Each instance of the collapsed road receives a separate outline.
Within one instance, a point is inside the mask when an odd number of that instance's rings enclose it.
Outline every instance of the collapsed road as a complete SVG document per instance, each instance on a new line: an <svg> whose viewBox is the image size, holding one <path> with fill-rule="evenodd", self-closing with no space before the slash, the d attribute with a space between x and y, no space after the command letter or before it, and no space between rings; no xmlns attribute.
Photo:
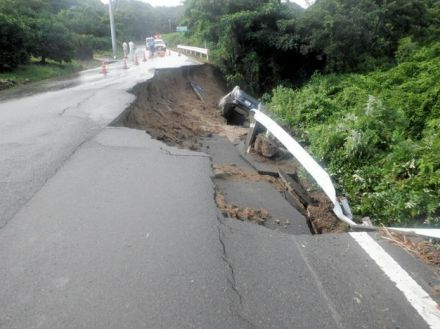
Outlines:
<svg viewBox="0 0 440 329"><path fill-rule="evenodd" d="M78 142L44 176L47 181L40 184L0 231L0 328L339 328L438 328L439 316L436 312L438 275L435 270L374 234L359 233L347 234L330 212L326 201L313 186L303 186L303 193L290 193L282 179L260 173L280 167L300 184L302 176L294 162L282 152L272 161L260 156L262 146L257 147L251 158L243 158L239 151L248 128L227 123L217 110L217 102L226 91L220 75L210 65L158 70L152 79L145 81L145 66L98 81L112 87L95 102L86 101L65 111L73 116L89 120L99 107L99 117L105 117L94 131ZM66 104L56 105L63 93L71 93L72 99L90 97L90 84L75 87L0 104L0 116L8 115L10 144L0 142L11 153L0 165L10 170L4 179L15 177L19 169L11 169L12 160L21 163L24 152L14 154L14 143L32 150L33 140L16 141L21 134L18 122L13 130L13 116L4 106L29 109L38 97L49 108L63 109ZM393 271L402 274L397 281L358 241L382 246L399 264ZM158 59L164 67L186 65L184 57ZM133 91L137 99L124 92L135 77L138 84ZM39 130L28 121L32 133L47 133L49 128ZM56 154L48 145L40 151ZM55 121L61 131L67 123ZM407 293L406 286L412 286L413 295ZM410 273L416 288L404 273ZM119 99L132 104L125 108ZM36 117L42 109L37 108L33 112ZM417 295L419 288L428 295Z"/></svg>

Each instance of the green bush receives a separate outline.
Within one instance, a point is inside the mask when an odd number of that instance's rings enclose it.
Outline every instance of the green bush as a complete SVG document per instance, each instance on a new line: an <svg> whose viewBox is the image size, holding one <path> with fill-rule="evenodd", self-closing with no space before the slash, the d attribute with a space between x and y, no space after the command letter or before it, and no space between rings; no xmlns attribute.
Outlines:
<svg viewBox="0 0 440 329"><path fill-rule="evenodd" d="M371 216L377 223L388 224L427 223L440 225L440 87L440 42L422 47L407 39L402 41L396 54L399 64L386 71L377 70L367 74L323 75L314 75L308 84L297 90L281 87L275 88L269 109L289 126L298 139L306 143L315 157L326 165L330 174L336 179L339 192L349 195L355 213L359 216Z"/></svg>
<svg viewBox="0 0 440 329"><path fill-rule="evenodd" d="M28 55L26 51L27 29L19 20L11 16L0 13L0 71L9 71L15 68L20 64L28 60Z"/></svg>
<svg viewBox="0 0 440 329"><path fill-rule="evenodd" d="M94 44L94 37L90 35L76 35L74 36L75 48L75 58L77 59L84 60L91 59L93 58Z"/></svg>

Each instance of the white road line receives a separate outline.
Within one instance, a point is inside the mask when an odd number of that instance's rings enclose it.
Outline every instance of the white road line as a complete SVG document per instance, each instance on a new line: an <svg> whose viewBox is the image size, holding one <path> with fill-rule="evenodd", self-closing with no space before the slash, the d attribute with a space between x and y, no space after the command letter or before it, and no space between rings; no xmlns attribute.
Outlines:
<svg viewBox="0 0 440 329"><path fill-rule="evenodd" d="M419 284L367 233L363 232L352 232L350 234L353 238L377 264L396 286L405 296L413 307L432 329L440 329L440 313L439 306Z"/></svg>

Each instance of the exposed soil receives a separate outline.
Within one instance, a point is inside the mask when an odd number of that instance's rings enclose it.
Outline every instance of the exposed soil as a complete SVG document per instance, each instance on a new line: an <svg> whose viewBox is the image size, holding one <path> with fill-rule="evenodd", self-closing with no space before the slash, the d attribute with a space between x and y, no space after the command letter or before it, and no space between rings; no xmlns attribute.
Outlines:
<svg viewBox="0 0 440 329"><path fill-rule="evenodd" d="M243 180L255 182L259 182L264 181L270 183L275 189L279 191L283 191L284 189L283 185L280 180L272 176L258 174L255 170L249 170L233 165L224 165L214 164L213 167L215 178L228 180L235 181L241 181Z"/></svg>
<svg viewBox="0 0 440 329"><path fill-rule="evenodd" d="M349 231L349 226L337 218L333 211L333 204L323 192L316 191L309 194L317 202L314 204L306 205L307 216L311 223L316 233L320 234L327 233L341 233Z"/></svg>
<svg viewBox="0 0 440 329"><path fill-rule="evenodd" d="M249 128L228 124L217 108L219 100L228 92L220 74L211 65L202 65L181 68L157 70L154 78L135 87L133 91L137 97L135 101L121 116L115 124L137 129L143 129L151 136L166 143L167 145L196 150L201 148L201 138L214 135L225 136L232 142L245 138ZM315 233L338 232L343 232L348 229L333 215L331 202L324 195L316 192L309 196L316 202L308 203L293 191L289 191L289 200L294 207L310 220L310 225ZM277 142L260 136L255 145L255 149L252 154L258 162L270 162L286 172L296 172L296 164L288 154L280 148L276 151ZM243 169L236 166L214 165L214 171L216 178L232 180L263 181L270 183L275 189L286 195L287 188L281 179L259 174L255 171ZM262 224L270 217L266 209L259 209L241 208L225 202L224 196L217 192L216 199L218 207L226 216Z"/></svg>
<svg viewBox="0 0 440 329"><path fill-rule="evenodd" d="M347 232L349 228L346 224L340 221L333 213L333 205L326 195L322 192L316 191L309 193L312 202L308 203L303 200L294 190L289 193L293 198L288 198L289 202L301 213L308 218L313 232L318 234L327 233L340 233ZM267 175L262 175L252 170L247 170L243 168L232 165L222 165L214 164L213 167L215 178L236 181L247 181L260 182L262 181L270 183L274 188L282 193L286 193L288 189L283 181L279 178ZM216 199L219 208L222 209L224 205L224 196L220 199ZM220 205L217 201L221 201ZM236 215L232 217L238 218ZM260 224L264 223L263 220ZM245 218L239 218L244 220Z"/></svg>
<svg viewBox="0 0 440 329"><path fill-rule="evenodd" d="M383 238L398 246L422 260L426 264L430 265L436 268L440 275L440 250L435 247L432 243L422 238L415 235L405 233L401 233L384 228L381 231ZM435 292L440 293L440 286L434 287Z"/></svg>
<svg viewBox="0 0 440 329"><path fill-rule="evenodd" d="M228 126L217 108L218 101L226 92L225 84L213 67L206 65L171 69L164 69L156 71L155 77L147 82L138 86L134 91L137 97L136 101L128 108L121 124L130 128L143 129L154 138L163 141L168 145L195 150L200 149L199 138L216 134L225 136L232 140L246 134L246 128ZM203 100L199 99L191 84L200 88L199 92Z"/></svg>
<svg viewBox="0 0 440 329"><path fill-rule="evenodd" d="M215 197L217 206L225 217L238 219L244 221L249 221L260 225L264 225L265 221L270 218L270 216L267 210L262 208L256 209L246 207L246 208L239 207L231 203L227 203L223 194L217 191Z"/></svg>

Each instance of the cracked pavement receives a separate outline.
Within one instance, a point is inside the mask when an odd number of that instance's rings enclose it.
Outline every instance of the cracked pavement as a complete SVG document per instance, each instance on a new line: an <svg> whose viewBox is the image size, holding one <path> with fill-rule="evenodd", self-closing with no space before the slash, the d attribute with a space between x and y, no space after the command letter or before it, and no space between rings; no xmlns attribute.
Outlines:
<svg viewBox="0 0 440 329"><path fill-rule="evenodd" d="M0 228L4 226L30 199L76 150L80 145L94 136L115 119L134 99L134 95L126 91L152 77L155 68L168 67L177 67L195 64L185 57L172 56L164 58L158 58L138 66L133 66L124 71L120 62L107 65L109 72L104 78L99 72L99 68L84 71L72 77L50 80L42 83L26 85L22 87L0 92Z"/></svg>
<svg viewBox="0 0 440 329"><path fill-rule="evenodd" d="M1 328L213 328L352 328L355 324L362 328L428 328L396 289L388 289L385 295L380 291L389 286L387 279L348 235L317 237L285 234L245 222L222 218L215 204L210 159L200 153L168 147L152 139L142 131L125 128L106 128L77 151L0 233L0 320ZM377 309L392 309L379 317Z"/></svg>
<svg viewBox="0 0 440 329"><path fill-rule="evenodd" d="M105 88L116 83L117 76L97 82L96 96L90 98L90 85L68 89L60 95L56 92L0 103L0 210L0 226L9 221L0 231L0 329L46 328L51 329L107 328L222 329L352 328L427 329L427 325L379 268L349 235L288 235L259 226L222 217L215 204L210 157L205 154L168 147L139 130L105 127L132 98L123 89L146 76L135 72L120 82L118 91ZM408 262L426 289L435 282L433 273L421 263ZM59 115L69 104L78 104L78 97L88 98L78 109ZM43 107L49 101L53 106Z"/></svg>
<svg viewBox="0 0 440 329"><path fill-rule="evenodd" d="M0 276L3 280L0 284L0 328L28 328L32 327L61 328L252 328L247 322L239 317L239 301L219 236L216 207L214 201L209 158L198 153L165 147L162 143L152 140L142 131L123 128L107 128L89 142L85 143L14 219L0 231Z"/></svg>

